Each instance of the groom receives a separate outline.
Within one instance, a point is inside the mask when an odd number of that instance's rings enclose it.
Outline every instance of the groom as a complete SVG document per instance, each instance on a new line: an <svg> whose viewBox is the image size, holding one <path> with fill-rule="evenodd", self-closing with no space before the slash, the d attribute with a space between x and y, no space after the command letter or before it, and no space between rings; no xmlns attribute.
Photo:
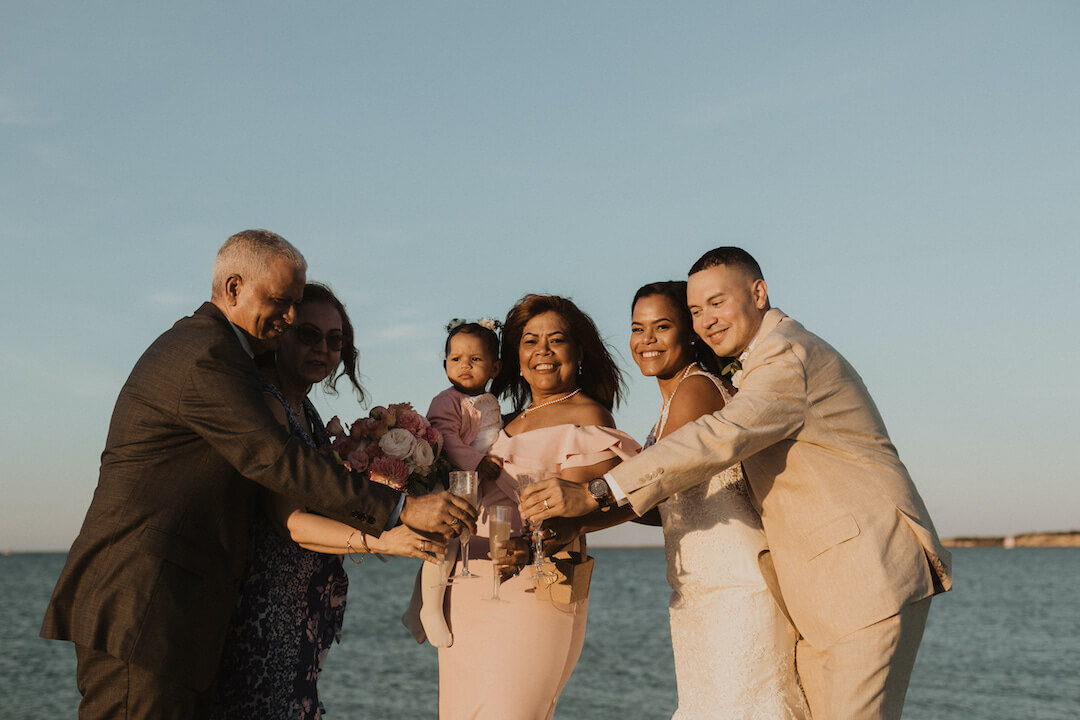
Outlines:
<svg viewBox="0 0 1080 720"><path fill-rule="evenodd" d="M687 295L695 331L719 357L737 357L742 367L734 374L739 393L720 411L686 425L585 488L565 482L539 487L523 501L522 514L541 519L557 515L574 516L628 502L639 516L673 494L699 484L725 468L741 461L770 547L758 560L774 594L800 634L795 653L798 671L814 720L899 718L932 596L951 588L951 556L940 543L925 506L889 438L881 416L857 372L835 350L778 309L770 309L766 284L756 261L742 249L725 246L706 253L689 271Z"/></svg>
<svg viewBox="0 0 1080 720"><path fill-rule="evenodd" d="M272 348L293 319L306 282L306 263L298 250L279 236L264 230L249 230L228 238L214 262L212 299L156 339L136 364L119 395L112 417L93 500L54 592L40 633L44 637L75 642L81 718L207 718L215 698L213 689L226 632L246 567L249 529L260 486L296 498L321 513L376 536L399 520L418 530L449 535L474 522L474 510L448 492L411 498L333 463L283 430L266 405L254 355Z"/></svg>

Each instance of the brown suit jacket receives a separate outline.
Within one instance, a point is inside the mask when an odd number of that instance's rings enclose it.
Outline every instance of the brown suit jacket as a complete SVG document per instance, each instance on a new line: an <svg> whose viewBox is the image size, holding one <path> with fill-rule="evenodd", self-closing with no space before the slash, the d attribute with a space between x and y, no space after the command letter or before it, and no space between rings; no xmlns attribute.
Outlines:
<svg viewBox="0 0 1080 720"><path fill-rule="evenodd" d="M258 371L223 314L214 305L207 303L158 338L141 357L118 396L101 462L98 485L81 530L72 547L44 619L41 635L93 648L201 690L214 681L227 628L246 566L249 530L259 486L294 497L321 513L378 535L401 497L398 492L336 465L291 436L276 421L264 402Z"/></svg>
<svg viewBox="0 0 1080 720"><path fill-rule="evenodd" d="M638 456L621 464L610 473L640 515L677 491L699 484L722 469L741 461L761 516L781 597L798 631L814 645L823 648L844 635L896 614L902 606L951 588L951 555L941 544L925 506L887 434L886 428L860 377L840 353L775 308L766 314L752 350L746 360L738 393L721 411L684 426Z"/></svg>

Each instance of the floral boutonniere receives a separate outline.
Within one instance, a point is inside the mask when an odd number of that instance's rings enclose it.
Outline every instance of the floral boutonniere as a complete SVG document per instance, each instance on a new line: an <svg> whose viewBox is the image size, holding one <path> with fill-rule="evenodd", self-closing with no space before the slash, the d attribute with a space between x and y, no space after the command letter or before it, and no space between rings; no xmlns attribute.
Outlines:
<svg viewBox="0 0 1080 720"><path fill-rule="evenodd" d="M744 350L737 358L731 359L727 364L722 367L721 372L722 376L729 378L731 383L736 389L739 387L743 373L743 364L746 360L750 350Z"/></svg>

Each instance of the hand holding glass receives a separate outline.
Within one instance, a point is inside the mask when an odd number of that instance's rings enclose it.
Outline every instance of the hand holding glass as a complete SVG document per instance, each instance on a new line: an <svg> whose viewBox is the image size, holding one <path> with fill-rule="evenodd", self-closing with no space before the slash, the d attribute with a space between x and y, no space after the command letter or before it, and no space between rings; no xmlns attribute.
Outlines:
<svg viewBox="0 0 1080 720"><path fill-rule="evenodd" d="M535 571L533 577L537 581L543 578L551 578L555 576L543 571L544 558L542 522L530 522L526 521L532 532L533 551L534 559L533 565ZM524 473L520 473L517 477L518 501L520 505L522 490L529 485L543 481L548 473L542 470Z"/></svg>
<svg viewBox="0 0 1080 720"><path fill-rule="evenodd" d="M450 476L450 492L466 500L475 508L478 501L478 474L474 471L451 471ZM467 527L459 535L462 552L462 569L452 577L448 578L448 582L462 579L479 577L468 570L469 553L468 549L471 535Z"/></svg>

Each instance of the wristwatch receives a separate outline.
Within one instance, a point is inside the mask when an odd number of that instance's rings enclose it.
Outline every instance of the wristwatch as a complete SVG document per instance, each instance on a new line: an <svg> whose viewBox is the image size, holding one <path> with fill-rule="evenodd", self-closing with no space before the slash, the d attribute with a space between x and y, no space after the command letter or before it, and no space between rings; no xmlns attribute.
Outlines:
<svg viewBox="0 0 1080 720"><path fill-rule="evenodd" d="M605 510L615 505L615 499L606 480L600 476L591 480L588 485L588 490L594 500L596 500L601 510Z"/></svg>

